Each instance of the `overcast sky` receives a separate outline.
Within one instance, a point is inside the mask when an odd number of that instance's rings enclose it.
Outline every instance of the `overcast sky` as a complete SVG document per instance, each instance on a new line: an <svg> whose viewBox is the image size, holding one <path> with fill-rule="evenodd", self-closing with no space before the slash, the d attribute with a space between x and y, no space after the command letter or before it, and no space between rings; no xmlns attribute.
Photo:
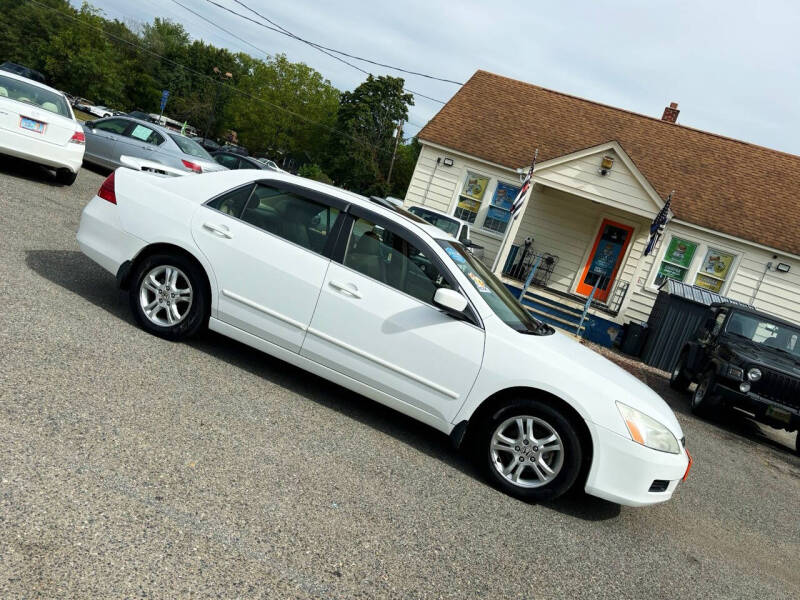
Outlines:
<svg viewBox="0 0 800 600"><path fill-rule="evenodd" d="M669 101L679 102L680 123L800 155L800 3L795 0L763 0L747 2L736 0L536 0L448 1L422 0L385 1L241 0L245 4L299 36L336 49L382 62L463 82L478 68L659 118ZM178 0L270 54L285 53L290 60L306 62L343 91L359 85L365 75L297 41L237 18L204 0ZM180 21L194 38L263 57L255 50L184 10L171 0L91 0L111 18L143 22L158 16ZM406 75L406 88L445 101L457 91L458 86ZM437 112L441 104L417 96L405 134L412 135ZM241 13L248 12L233 0L214 0ZM353 61L375 74L398 73Z"/></svg>

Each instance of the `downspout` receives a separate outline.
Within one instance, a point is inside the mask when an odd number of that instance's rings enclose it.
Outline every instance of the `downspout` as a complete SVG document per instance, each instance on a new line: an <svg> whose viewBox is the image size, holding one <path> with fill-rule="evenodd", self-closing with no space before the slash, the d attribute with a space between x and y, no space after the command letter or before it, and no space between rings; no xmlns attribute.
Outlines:
<svg viewBox="0 0 800 600"><path fill-rule="evenodd" d="M766 265L764 270L761 275L760 279L758 281L751 298L749 304L754 306L755 301L759 290L762 283L767 273L771 268L772 268L773 264L770 260Z"/></svg>
<svg viewBox="0 0 800 600"><path fill-rule="evenodd" d="M429 178L424 195L423 200L423 205L426 205L428 192L433 178L435 174L436 170L441 162L441 157L437 157L435 165L433 170Z"/></svg>

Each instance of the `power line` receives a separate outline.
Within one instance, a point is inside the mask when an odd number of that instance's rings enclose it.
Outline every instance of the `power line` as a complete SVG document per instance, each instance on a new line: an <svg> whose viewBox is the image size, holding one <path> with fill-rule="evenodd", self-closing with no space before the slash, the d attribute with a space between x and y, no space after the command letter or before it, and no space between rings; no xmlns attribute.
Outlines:
<svg viewBox="0 0 800 600"><path fill-rule="evenodd" d="M450 83L461 86L465 83L449 79L415 71L409 70L399 67L379 62L352 54L316 43L305 40L297 36L267 17L259 13L240 0L232 0L237 4L249 11L265 20L292 37L304 42L312 45L317 48L322 49L354 59L378 66L421 77L443 82Z"/></svg>
<svg viewBox="0 0 800 600"><path fill-rule="evenodd" d="M206 74L194 70L182 64L161 55L147 48L106 31L102 28L82 21L75 16L61 11L53 7L41 3L36 0L27 0L33 4L76 22L84 26L99 32L107 37L111 38L128 45L140 51L144 52L182 69L187 72L210 81L217 85L222 85L250 99L255 100L291 115L307 123L321 127L364 146L371 148L380 152L389 153L388 149L378 147L350 135L337 129L310 119L301 114L239 89L231 84L214 78Z"/></svg>
<svg viewBox="0 0 800 600"><path fill-rule="evenodd" d="M246 45L267 56L271 56L268 52L211 20L201 14L186 6L177 0L172 0L172 2L209 24L217 28L233 38ZM424 126L422 126L407 120L409 124L420 129Z"/></svg>
<svg viewBox="0 0 800 600"><path fill-rule="evenodd" d="M255 14L276 26L271 26L256 20L221 4L213 0L205 0L209 3L223 10L266 29L294 39L304 43L330 57L367 75L373 75L370 72L330 52L324 47L315 43L300 37L287 30L264 16L236 0L240 4ZM446 102L407 88L402 88L407 92L412 94L444 105Z"/></svg>

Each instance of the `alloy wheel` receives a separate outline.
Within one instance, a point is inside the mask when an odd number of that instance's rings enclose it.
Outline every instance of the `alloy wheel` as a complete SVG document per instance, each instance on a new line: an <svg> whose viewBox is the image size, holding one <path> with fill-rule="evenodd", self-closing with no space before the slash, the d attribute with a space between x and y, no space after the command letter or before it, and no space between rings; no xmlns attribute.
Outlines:
<svg viewBox="0 0 800 600"><path fill-rule="evenodd" d="M190 280L182 270L170 265L159 265L148 272L141 281L139 292L139 304L144 315L152 323L161 327L169 327L179 324L186 318L190 311L193 299L193 290Z"/></svg>
<svg viewBox="0 0 800 600"><path fill-rule="evenodd" d="M511 484L524 488L536 488L544 486L554 480L561 470L564 460L564 445L559 435L551 425L540 418L528 415L507 418L495 430L490 441L490 455L492 464L498 473Z"/></svg>

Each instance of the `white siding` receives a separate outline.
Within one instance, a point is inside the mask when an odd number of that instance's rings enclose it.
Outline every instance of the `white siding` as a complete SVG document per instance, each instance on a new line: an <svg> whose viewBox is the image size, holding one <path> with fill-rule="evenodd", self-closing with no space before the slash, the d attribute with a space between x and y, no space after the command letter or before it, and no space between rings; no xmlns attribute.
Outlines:
<svg viewBox="0 0 800 600"><path fill-rule="evenodd" d="M612 150L596 152L557 164L537 169L536 174L537 181L555 186L564 191L602 199L603 204L642 216L654 218L659 209L648 192L639 182L620 156ZM601 159L606 155L614 158L613 167L604 175L600 174Z"/></svg>
<svg viewBox="0 0 800 600"><path fill-rule="evenodd" d="M705 249L709 246L736 254L737 258L732 274L728 276L722 295L744 302L753 304L759 309L800 324L800 261L782 256L772 252L754 246L746 242L733 240L685 225L674 223L668 226L662 241L668 240L670 235L674 234L701 244L691 266L685 282L692 283L698 267L705 254ZM660 262L664 243L653 256L645 257L643 267L636 278L631 301L625 313L626 320L646 320L656 297L656 292L649 287ZM778 273L774 269L764 273L767 262L790 264L790 273Z"/></svg>

